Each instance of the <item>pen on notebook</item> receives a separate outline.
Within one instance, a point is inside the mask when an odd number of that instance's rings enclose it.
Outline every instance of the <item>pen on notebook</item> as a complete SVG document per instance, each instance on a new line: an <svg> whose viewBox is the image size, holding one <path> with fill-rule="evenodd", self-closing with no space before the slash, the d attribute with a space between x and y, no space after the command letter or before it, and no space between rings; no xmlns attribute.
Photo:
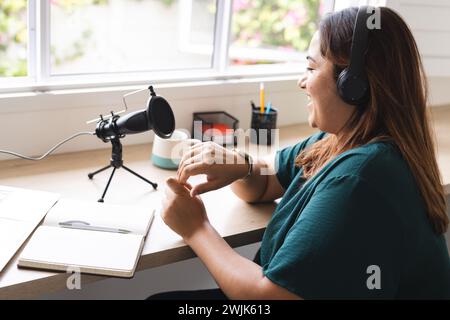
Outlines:
<svg viewBox="0 0 450 320"><path fill-rule="evenodd" d="M105 227L97 226L91 226L89 223L81 221L67 221L65 222L60 222L59 224L61 227L74 229L89 230L94 231L109 232L125 234L131 233L131 231L123 229Z"/></svg>
<svg viewBox="0 0 450 320"><path fill-rule="evenodd" d="M264 106L265 108L264 101L264 84L262 81L260 84L260 113L264 113Z"/></svg>

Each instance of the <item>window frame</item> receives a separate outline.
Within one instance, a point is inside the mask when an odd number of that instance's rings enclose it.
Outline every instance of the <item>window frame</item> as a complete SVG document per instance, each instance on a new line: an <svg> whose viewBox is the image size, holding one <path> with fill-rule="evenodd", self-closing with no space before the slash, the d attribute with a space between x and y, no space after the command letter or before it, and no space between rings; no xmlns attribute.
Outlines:
<svg viewBox="0 0 450 320"><path fill-rule="evenodd" d="M284 76L289 77L299 74L305 67L306 63L293 63L266 65L236 66L229 66L229 58L233 0L216 0L216 17L213 48L212 63L210 68L199 68L187 70L98 73L78 75L51 75L51 55L50 51L51 31L50 0L28 0L28 76L16 78L12 77L0 79L0 94L5 94L27 92L46 92L58 90L79 89L92 89L104 87L145 85L149 83L174 84L182 82L222 81ZM327 12L334 10L336 0L330 0Z"/></svg>

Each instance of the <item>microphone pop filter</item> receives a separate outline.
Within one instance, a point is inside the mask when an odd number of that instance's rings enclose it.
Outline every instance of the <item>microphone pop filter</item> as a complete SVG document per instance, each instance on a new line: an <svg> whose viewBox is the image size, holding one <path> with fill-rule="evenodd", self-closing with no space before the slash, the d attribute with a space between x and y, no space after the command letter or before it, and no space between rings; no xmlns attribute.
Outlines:
<svg viewBox="0 0 450 320"><path fill-rule="evenodd" d="M157 96L152 95L148 102L147 113L150 128L153 128L153 131L160 137L164 139L170 138L172 134L175 129L175 120L173 112L169 104L163 97Z"/></svg>

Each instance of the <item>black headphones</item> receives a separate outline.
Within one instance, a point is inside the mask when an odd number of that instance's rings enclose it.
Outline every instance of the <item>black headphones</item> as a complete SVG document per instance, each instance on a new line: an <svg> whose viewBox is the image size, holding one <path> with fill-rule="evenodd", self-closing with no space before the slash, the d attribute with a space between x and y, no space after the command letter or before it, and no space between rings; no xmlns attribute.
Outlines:
<svg viewBox="0 0 450 320"><path fill-rule="evenodd" d="M369 101L370 95L368 78L364 70L365 58L368 45L368 37L369 29L367 26L367 21L372 12L371 7L365 6L361 6L358 11L356 21L354 27L352 40L349 66L340 73L337 80L337 89L340 96L346 103L358 106L364 105Z"/></svg>

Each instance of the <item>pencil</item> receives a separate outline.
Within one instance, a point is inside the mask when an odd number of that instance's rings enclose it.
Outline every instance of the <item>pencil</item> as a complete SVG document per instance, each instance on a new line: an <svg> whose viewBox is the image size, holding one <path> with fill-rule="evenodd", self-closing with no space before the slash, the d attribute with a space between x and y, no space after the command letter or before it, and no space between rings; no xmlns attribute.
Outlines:
<svg viewBox="0 0 450 320"><path fill-rule="evenodd" d="M272 104L271 103L269 100L268 105L268 106L266 110L265 111L266 114L269 114L271 109Z"/></svg>
<svg viewBox="0 0 450 320"><path fill-rule="evenodd" d="M260 85L260 113L264 113L264 107L265 109L264 100L264 83L261 82Z"/></svg>

